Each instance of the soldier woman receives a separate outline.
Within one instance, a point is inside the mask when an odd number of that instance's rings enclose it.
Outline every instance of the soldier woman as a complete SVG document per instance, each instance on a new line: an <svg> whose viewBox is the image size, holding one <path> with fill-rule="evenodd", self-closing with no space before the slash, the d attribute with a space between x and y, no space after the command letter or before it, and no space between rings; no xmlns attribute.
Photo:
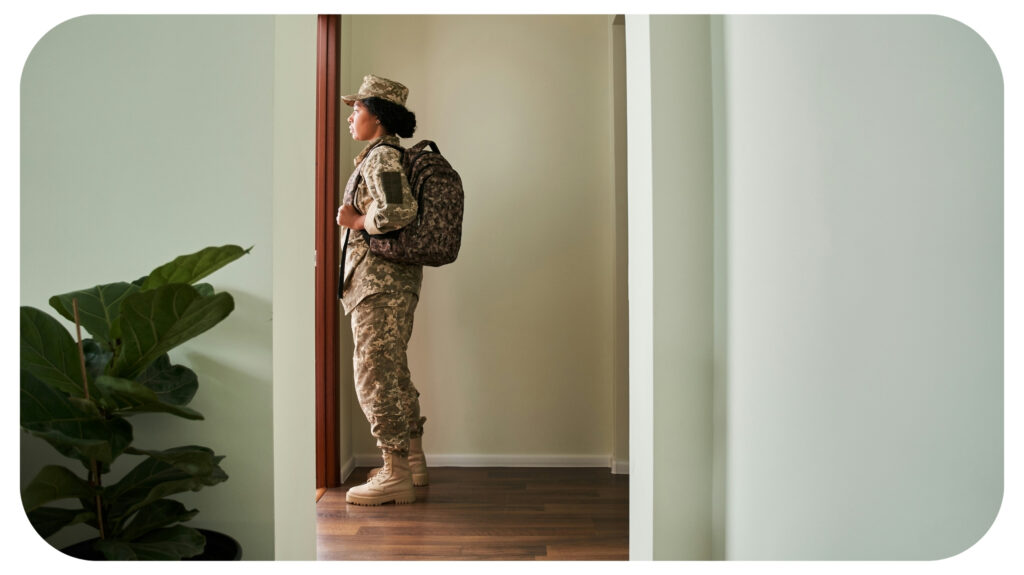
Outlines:
<svg viewBox="0 0 1024 575"><path fill-rule="evenodd" d="M417 205L403 169L399 137L411 137L415 129L415 115L404 107L409 90L401 83L367 74L357 94L341 98L354 109L348 118L349 130L354 140L369 142L354 161L356 165L337 216L337 224L348 229L346 253L339 293L345 313L350 314L354 341L354 372L357 397L383 456L383 466L372 471L365 484L351 488L345 498L350 504L377 505L388 502L409 503L415 500L414 485L427 485L428 477L422 443L424 417L420 417L417 391L412 383L406 355L422 280L422 266L389 261L370 251L366 235L382 234L402 228L416 217Z"/></svg>

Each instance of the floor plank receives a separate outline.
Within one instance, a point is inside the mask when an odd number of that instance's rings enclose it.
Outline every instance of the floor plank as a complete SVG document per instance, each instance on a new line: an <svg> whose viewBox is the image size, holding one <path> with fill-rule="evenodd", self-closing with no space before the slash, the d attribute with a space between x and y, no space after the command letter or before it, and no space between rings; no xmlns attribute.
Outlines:
<svg viewBox="0 0 1024 575"><path fill-rule="evenodd" d="M607 468L443 468L431 468L431 485L416 488L417 502L408 505L356 506L345 503L346 490L363 482L368 468L357 468L343 486L326 490L317 503L318 558L322 560L473 560L477 561L548 560L628 560L628 476L611 474Z"/></svg>

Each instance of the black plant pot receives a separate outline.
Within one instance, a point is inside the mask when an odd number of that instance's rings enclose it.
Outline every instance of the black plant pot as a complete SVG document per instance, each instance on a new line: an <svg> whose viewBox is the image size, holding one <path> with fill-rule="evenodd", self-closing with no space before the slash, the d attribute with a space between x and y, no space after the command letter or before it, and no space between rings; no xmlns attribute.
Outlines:
<svg viewBox="0 0 1024 575"><path fill-rule="evenodd" d="M190 561L235 560L241 560L242 554L242 549L238 541L228 535L215 531L197 528L206 538L206 543L203 553L183 560ZM92 538L61 549L63 553L72 557L85 560L105 560L104 555L92 547L99 538Z"/></svg>

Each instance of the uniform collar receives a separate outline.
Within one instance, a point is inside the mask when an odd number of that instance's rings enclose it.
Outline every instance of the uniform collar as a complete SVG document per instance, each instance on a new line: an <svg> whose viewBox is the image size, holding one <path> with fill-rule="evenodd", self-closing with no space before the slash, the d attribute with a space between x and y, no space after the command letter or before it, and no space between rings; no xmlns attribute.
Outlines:
<svg viewBox="0 0 1024 575"><path fill-rule="evenodd" d="M400 140L398 136L391 134L389 134L370 141L367 145L354 160L354 165L358 166L369 153L371 149L372 149L379 144L387 144L395 146L400 146Z"/></svg>

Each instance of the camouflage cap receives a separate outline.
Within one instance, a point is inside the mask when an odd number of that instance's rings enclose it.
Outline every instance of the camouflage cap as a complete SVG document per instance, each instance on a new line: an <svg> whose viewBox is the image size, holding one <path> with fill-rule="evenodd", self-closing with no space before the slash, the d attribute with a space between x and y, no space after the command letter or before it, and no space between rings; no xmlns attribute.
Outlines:
<svg viewBox="0 0 1024 575"><path fill-rule="evenodd" d="M356 100L362 100L371 97L377 97L395 103L404 107L408 93L408 88L397 82L370 74L365 76L357 94L341 97L342 101L348 106L352 106Z"/></svg>

